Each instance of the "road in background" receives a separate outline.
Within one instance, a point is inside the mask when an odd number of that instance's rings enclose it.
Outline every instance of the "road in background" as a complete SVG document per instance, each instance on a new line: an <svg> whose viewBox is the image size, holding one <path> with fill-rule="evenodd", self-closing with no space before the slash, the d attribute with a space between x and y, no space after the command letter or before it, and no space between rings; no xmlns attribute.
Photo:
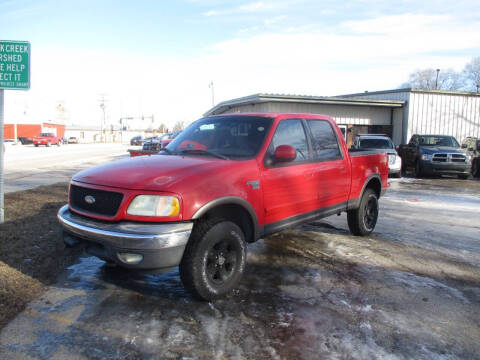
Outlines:
<svg viewBox="0 0 480 360"><path fill-rule="evenodd" d="M24 190L36 187L42 185L49 185L58 182L65 181L69 181L72 175L81 170L102 163L128 157L127 149L132 148L136 148L123 144L69 144L71 145L44 147L46 146L35 147L32 145L22 145L10 146L6 148L5 157L5 193Z"/></svg>
<svg viewBox="0 0 480 360"><path fill-rule="evenodd" d="M225 299L212 302L199 302L184 290L177 271L158 275L136 273L108 266L98 258L85 256L69 269L55 286L31 304L0 333L0 359L6 359L209 359L393 359L478 359L480 352L480 245L479 237L480 182L475 180L403 178L391 180L392 186L380 203L380 217L374 233L366 237L352 236L347 230L345 213L279 233L249 246L246 272L237 290Z"/></svg>

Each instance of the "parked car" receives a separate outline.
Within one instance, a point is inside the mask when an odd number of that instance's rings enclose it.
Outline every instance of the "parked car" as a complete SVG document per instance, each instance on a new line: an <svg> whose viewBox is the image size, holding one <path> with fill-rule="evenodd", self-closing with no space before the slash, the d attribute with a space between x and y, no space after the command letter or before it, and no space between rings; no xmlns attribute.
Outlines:
<svg viewBox="0 0 480 360"><path fill-rule="evenodd" d="M130 141L130 144L132 145L139 146L137 145L142 145L144 141L142 136L137 136L133 137Z"/></svg>
<svg viewBox="0 0 480 360"><path fill-rule="evenodd" d="M401 158L398 154L392 141L387 135L379 134L359 134L354 140L353 145L355 149L380 149L385 150L388 155L388 159L389 173L392 177L401 177L401 168L402 162Z"/></svg>
<svg viewBox="0 0 480 360"><path fill-rule="evenodd" d="M439 135L422 135L414 134L407 145L399 145L398 152L401 157L404 169L413 169L416 177L421 177L424 175L456 175L463 180L469 177L471 169L471 156L461 149L459 144L453 136Z"/></svg>
<svg viewBox="0 0 480 360"><path fill-rule="evenodd" d="M67 141L69 145L70 144L78 144L79 142L78 138L76 137L69 137Z"/></svg>
<svg viewBox="0 0 480 360"><path fill-rule="evenodd" d="M160 143L160 139L157 137L151 137L145 139L141 149L131 149L127 150L130 154L131 158L132 157L147 155L152 155L158 153L161 147Z"/></svg>
<svg viewBox="0 0 480 360"><path fill-rule="evenodd" d="M64 240L67 245L84 243L89 253L126 268L148 270L169 270L179 265L181 279L187 289L200 299L211 300L224 296L237 285L245 268L247 244L286 228L345 211L351 232L356 235L368 235L374 230L379 213L378 200L388 188L388 158L384 150L348 150L340 130L333 119L327 116L308 114L231 114L207 117L194 122L157 155L130 158L87 169L73 176L69 190L69 203L59 210L58 218L65 231Z"/></svg>
<svg viewBox="0 0 480 360"><path fill-rule="evenodd" d="M477 178L480 177L480 139L473 137L466 137L462 142L461 148L465 150L472 158L472 169L471 171L473 176Z"/></svg>
<svg viewBox="0 0 480 360"><path fill-rule="evenodd" d="M181 132L182 131L176 131L178 132L168 133L162 136L160 140L160 144L161 148L164 148L178 136Z"/></svg>
<svg viewBox="0 0 480 360"><path fill-rule="evenodd" d="M38 136L34 137L33 142L36 148L40 145L44 145L48 147L52 145L55 145L60 146L61 144L61 137L59 137L52 133L43 133Z"/></svg>
<svg viewBox="0 0 480 360"><path fill-rule="evenodd" d="M145 139L142 148L142 150L154 151L158 152L160 149L160 138L158 137L152 137Z"/></svg>

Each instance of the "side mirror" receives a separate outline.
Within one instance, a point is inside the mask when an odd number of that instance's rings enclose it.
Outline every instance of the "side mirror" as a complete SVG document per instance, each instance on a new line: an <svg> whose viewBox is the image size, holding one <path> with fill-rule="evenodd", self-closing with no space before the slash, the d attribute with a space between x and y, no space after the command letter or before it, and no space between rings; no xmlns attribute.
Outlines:
<svg viewBox="0 0 480 360"><path fill-rule="evenodd" d="M462 144L461 147L463 149L467 148L467 144Z"/></svg>
<svg viewBox="0 0 480 360"><path fill-rule="evenodd" d="M296 157L296 151L292 146L288 145L279 145L275 150L274 152L274 156L275 162L288 162L293 161Z"/></svg>

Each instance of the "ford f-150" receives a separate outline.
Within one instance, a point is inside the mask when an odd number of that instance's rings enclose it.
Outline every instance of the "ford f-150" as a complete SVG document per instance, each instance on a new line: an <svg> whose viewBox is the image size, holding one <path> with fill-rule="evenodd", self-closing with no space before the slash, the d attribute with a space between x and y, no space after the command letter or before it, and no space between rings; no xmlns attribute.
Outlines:
<svg viewBox="0 0 480 360"><path fill-rule="evenodd" d="M349 228L354 235L368 235L374 230L379 212L378 200L387 188L388 158L386 152L375 150L348 150L340 130L332 119L323 115L258 113L254 114L230 114L205 117L193 123L156 155L130 158L90 168L73 176L69 189L69 203L59 210L58 218L64 229L64 241L70 245L84 243L87 252L123 267L150 271L170 270L178 265L183 285L198 298L212 300L228 294L239 282L245 267L247 244L292 226L346 211Z"/></svg>

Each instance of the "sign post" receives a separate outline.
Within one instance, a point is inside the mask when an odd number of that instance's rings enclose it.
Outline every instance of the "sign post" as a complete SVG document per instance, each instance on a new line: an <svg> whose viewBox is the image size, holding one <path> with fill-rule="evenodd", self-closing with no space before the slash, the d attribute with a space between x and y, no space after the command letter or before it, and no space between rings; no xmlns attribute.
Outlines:
<svg viewBox="0 0 480 360"><path fill-rule="evenodd" d="M4 222L4 89L19 90L28 90L30 87L30 43L25 41L18 41L0 40L0 145L0 224Z"/></svg>

